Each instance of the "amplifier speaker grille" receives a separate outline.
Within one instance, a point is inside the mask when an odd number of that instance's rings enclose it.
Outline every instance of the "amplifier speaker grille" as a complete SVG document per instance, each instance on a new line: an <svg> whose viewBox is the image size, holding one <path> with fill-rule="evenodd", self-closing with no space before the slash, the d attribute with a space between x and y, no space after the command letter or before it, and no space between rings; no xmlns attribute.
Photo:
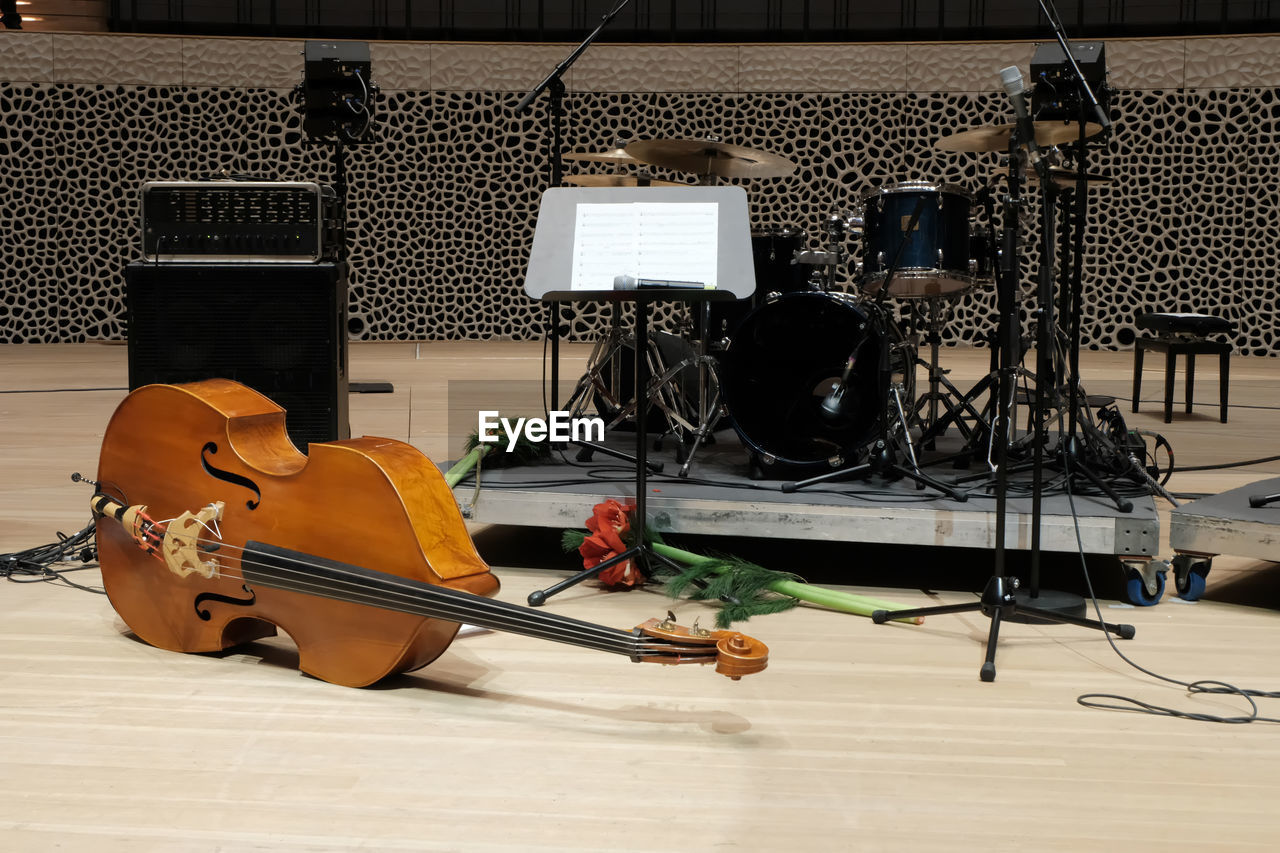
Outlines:
<svg viewBox="0 0 1280 853"><path fill-rule="evenodd" d="M347 280L341 264L131 264L126 269L130 389L153 383L175 384L213 378L233 379L258 391L285 408L289 438L305 453L308 443L349 437L346 325Z"/></svg>

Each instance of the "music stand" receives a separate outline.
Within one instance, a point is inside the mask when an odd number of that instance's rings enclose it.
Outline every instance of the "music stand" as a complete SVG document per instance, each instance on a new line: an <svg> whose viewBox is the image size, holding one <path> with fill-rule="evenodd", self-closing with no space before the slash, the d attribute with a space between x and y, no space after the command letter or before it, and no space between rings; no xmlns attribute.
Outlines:
<svg viewBox="0 0 1280 853"><path fill-rule="evenodd" d="M622 553L527 598L532 606L625 560L635 559L637 568L646 574L645 558L664 559L647 548L643 533L647 520L647 412L649 403L648 322L649 306L658 301L706 302L749 298L755 288L746 190L734 186L630 187L551 188L542 197L524 288L529 297L542 301L600 301L635 303L635 502L632 527L640 541Z"/></svg>

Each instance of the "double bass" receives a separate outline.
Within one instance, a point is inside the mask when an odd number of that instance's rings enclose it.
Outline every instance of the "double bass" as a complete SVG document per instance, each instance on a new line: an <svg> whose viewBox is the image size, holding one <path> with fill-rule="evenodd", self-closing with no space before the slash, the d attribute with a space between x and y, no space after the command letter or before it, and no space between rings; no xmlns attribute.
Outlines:
<svg viewBox="0 0 1280 853"><path fill-rule="evenodd" d="M768 651L761 642L736 632L699 630L652 618L629 632L491 599L500 585L478 553L438 467L413 446L393 439L369 437L311 444L307 456L295 449L286 434L284 409L238 382L217 379L185 385L150 385L134 391L119 405L104 434L93 506L104 587L115 610L135 635L155 647L182 652L219 651L284 631L297 645L300 670L334 684L358 687L425 666L442 654L464 623L626 656L637 662L710 663L733 680L766 668Z"/></svg>

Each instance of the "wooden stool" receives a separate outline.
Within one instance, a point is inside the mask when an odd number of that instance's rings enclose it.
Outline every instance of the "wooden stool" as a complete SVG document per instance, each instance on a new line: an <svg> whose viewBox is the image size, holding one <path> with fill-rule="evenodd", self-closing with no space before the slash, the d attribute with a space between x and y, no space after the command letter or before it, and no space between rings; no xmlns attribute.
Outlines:
<svg viewBox="0 0 1280 853"><path fill-rule="evenodd" d="M1138 412L1144 352L1150 350L1166 353L1165 368L1164 423L1172 422L1175 369L1177 356L1181 354L1186 356L1186 378L1185 411L1190 414L1193 409L1193 399L1195 356L1199 354L1218 354L1220 367L1220 421L1226 424L1228 416L1229 357L1233 347L1231 341L1210 341L1206 336L1216 334L1234 334L1237 325L1229 320L1211 315L1194 313L1147 313L1138 316L1135 321L1138 328L1152 332L1154 336L1143 335L1135 344L1132 412Z"/></svg>

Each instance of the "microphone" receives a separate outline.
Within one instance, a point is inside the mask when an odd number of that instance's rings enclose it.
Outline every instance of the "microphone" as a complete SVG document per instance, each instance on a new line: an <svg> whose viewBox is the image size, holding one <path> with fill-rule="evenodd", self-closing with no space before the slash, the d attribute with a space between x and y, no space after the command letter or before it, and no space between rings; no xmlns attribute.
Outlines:
<svg viewBox="0 0 1280 853"><path fill-rule="evenodd" d="M824 398L820 406L820 414L824 419L831 420L838 419L843 413L843 399L847 389L847 382L857 361L857 351L855 350L849 357L841 377L834 387Z"/></svg>
<svg viewBox="0 0 1280 853"><path fill-rule="evenodd" d="M1045 177L1048 165L1035 138L1035 129L1028 110L1026 100L1026 91L1021 73L1017 66L1010 66L999 71L1001 80L1014 108L1019 133L1029 152L1030 162L1040 177Z"/></svg>
<svg viewBox="0 0 1280 853"><path fill-rule="evenodd" d="M613 284L615 290L625 290L629 291L646 288L693 289L698 290L713 289L708 287L701 282L644 278L639 278L624 274L615 276Z"/></svg>

